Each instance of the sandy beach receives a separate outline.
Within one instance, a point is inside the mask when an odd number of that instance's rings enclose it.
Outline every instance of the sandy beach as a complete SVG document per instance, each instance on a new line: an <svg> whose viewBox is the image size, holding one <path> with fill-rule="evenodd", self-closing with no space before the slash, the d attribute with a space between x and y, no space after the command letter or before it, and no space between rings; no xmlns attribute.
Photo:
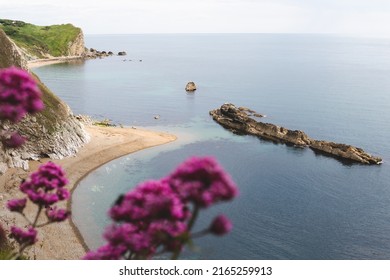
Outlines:
<svg viewBox="0 0 390 280"><path fill-rule="evenodd" d="M80 56L65 56L61 57L56 57L45 59L39 59L28 61L27 66L28 64L28 68L35 68L49 65L54 64L62 63L72 61L82 60L86 58L84 58Z"/></svg>
<svg viewBox="0 0 390 280"><path fill-rule="evenodd" d="M60 164L64 169L70 182L68 188L73 191L79 180L95 169L103 164L121 156L128 154L147 148L171 142L177 139L175 136L165 133L148 131L143 129L89 126L85 128L91 137L91 141L79 150L76 156L59 160L53 160L53 162ZM85 254L86 248L80 235L77 229L69 219L68 221L43 227L39 231L39 241L29 252L30 257L36 259L79 259ZM8 227L15 223L19 225L24 225L25 221L5 208L6 200L22 196L17 187L22 179L26 177L29 172L36 170L41 163L49 161L44 159L37 162L30 162L30 171L28 172L18 169L10 169L4 175L0 176L0 220ZM36 208L32 207L26 207L27 215L31 217L35 215ZM66 206L70 208L71 200Z"/></svg>

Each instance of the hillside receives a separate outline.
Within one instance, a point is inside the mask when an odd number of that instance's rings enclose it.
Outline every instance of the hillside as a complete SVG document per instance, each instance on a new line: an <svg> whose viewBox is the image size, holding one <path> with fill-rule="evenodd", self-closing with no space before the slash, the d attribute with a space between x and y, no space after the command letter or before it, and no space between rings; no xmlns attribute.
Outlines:
<svg viewBox="0 0 390 280"><path fill-rule="evenodd" d="M28 60L32 59L65 56L81 56L85 54L84 39L83 34L81 29L70 24L55 25L47 26L39 26L19 21L4 19L0 19L0 27L23 51Z"/></svg>
<svg viewBox="0 0 390 280"><path fill-rule="evenodd" d="M75 154L79 148L88 140L88 136L80 122L76 119L68 106L55 95L37 78L39 86L43 94L43 100L46 108L41 112L32 116L25 117L21 122L15 125L0 122L0 131L5 128L10 128L19 131L22 135L27 137L29 140L21 149L7 149L0 143L0 174L4 173L9 167L19 167L28 168L28 160L33 159L38 159L42 157L61 158ZM0 28L0 68L5 68L14 65L22 68L27 69L27 63L20 49L8 38L4 32Z"/></svg>

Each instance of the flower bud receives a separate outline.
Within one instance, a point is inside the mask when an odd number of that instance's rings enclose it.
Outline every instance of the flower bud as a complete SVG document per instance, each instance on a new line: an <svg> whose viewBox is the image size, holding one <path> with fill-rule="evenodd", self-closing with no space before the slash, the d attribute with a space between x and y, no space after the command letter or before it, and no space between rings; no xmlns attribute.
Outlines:
<svg viewBox="0 0 390 280"><path fill-rule="evenodd" d="M227 219L224 215L220 215L216 217L211 224L209 230L210 232L216 235L223 235L231 231L232 229L232 224L228 218Z"/></svg>

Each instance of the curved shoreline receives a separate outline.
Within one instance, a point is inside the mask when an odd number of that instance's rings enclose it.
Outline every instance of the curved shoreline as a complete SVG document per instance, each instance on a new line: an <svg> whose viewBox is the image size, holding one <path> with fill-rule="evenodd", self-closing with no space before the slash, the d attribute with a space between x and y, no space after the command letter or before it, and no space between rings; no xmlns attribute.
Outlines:
<svg viewBox="0 0 390 280"><path fill-rule="evenodd" d="M139 149L133 150L133 148L129 146L129 149L126 149L123 153L112 155L109 159L105 158L104 162L99 163L98 165L94 165L92 169L85 173L75 181L72 185L67 185L71 193L71 198L67 202L67 208L70 212L72 208L72 202L73 194L80 182L82 180L91 173L100 167L109 162L119 158L126 155L136 152L149 148L169 143L174 141L178 138L176 136L164 133L155 132L144 130L137 130L140 131L157 134L163 137L167 142L148 145ZM80 243L83 247L86 253L89 249L89 248L84 239L79 229L72 219L72 216L70 216L69 223L72 229ZM113 149L117 149L117 145L103 151L109 152ZM111 128L106 127L104 128L100 127L100 129L111 130L116 129L111 127ZM89 127L89 130L94 129L99 129L96 127ZM128 143L123 143L121 145L125 145ZM135 131L132 128L131 131ZM93 139L90 140L93 141Z"/></svg>
<svg viewBox="0 0 390 280"><path fill-rule="evenodd" d="M91 137L91 142L100 142L97 136L97 133L110 133L109 136L113 137L119 132L121 137L125 136L123 140L106 146L101 146L97 153L92 153L81 161L88 161L88 170L85 172L74 172L70 169L66 170L66 166L64 167L72 181L69 183L68 187L73 195L74 192L80 181L92 172L101 166L115 159L147 148L169 143L176 140L177 137L169 134L138 129L105 127L88 127L87 130ZM83 247L84 253L88 251L88 247L78 228L71 217L68 222L80 245ZM71 210L72 204L72 197L67 203L68 210ZM90 157L95 158L91 166ZM77 256L76 259L79 259L83 256ZM83 151L78 152L82 153Z"/></svg>
<svg viewBox="0 0 390 280"><path fill-rule="evenodd" d="M56 163L61 165L65 172L69 181L67 188L73 193L79 183L83 178L96 169L106 163L120 157L148 148L176 141L177 137L167 133L151 131L142 129L111 127L88 126L86 129L91 138L90 142L84 145L74 157L65 158L60 160L51 160ZM83 257L88 249L86 244L77 227L71 219L64 222L52 224L39 229L39 241L28 253L32 259L49 260L64 260L79 259ZM18 187L22 178L34 171L44 162L51 161L48 159L42 159L38 161L30 161L30 171L22 171L19 169L9 169L0 182L0 193L3 194L0 199L0 217L8 225L16 224L22 227L25 223L24 220L5 209L5 204L8 199L17 198L21 196ZM36 211L35 207L26 207L25 211L28 216L34 216ZM72 203L72 197L68 202L64 202L60 207L66 207L70 210Z"/></svg>

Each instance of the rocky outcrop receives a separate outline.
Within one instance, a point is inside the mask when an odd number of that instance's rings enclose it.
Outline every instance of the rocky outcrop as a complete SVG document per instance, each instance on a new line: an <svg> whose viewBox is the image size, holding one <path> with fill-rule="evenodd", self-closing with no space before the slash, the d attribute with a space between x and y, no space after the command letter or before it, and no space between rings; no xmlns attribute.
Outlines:
<svg viewBox="0 0 390 280"><path fill-rule="evenodd" d="M197 88L194 82L190 81L191 82L188 82L185 88L186 91L191 92L196 90Z"/></svg>
<svg viewBox="0 0 390 280"><path fill-rule="evenodd" d="M37 78L39 86L42 92L45 109L41 112L32 116L28 115L19 124L11 124L8 122L0 122L0 131L17 131L22 135L28 138L28 142L19 149L6 148L0 141L0 174L4 173L9 167L20 167L28 170L28 160L36 160L43 157L49 157L54 159L58 159L69 156L74 155L82 145L88 141L89 137L85 131L81 122L76 119L68 106L56 96L45 86ZM26 69L27 63L20 50L0 29L0 68L6 68L14 65Z"/></svg>
<svg viewBox="0 0 390 280"><path fill-rule="evenodd" d="M102 58L110 56L114 55L112 51L105 52L107 51L99 51L93 48L89 48L91 49L86 49L86 51L84 57L89 59Z"/></svg>
<svg viewBox="0 0 390 280"><path fill-rule="evenodd" d="M261 115L249 109L241 107L238 108L232 104L224 104L218 109L210 111L210 114L215 121L234 132L254 135L262 138L281 142L301 147L309 147L326 155L330 155L342 159L349 160L363 164L378 164L382 163L382 158L371 156L361 149L350 145L312 139L302 131L298 130L290 130L283 127L268 123L264 123L251 118L251 116L259 117Z"/></svg>
<svg viewBox="0 0 390 280"><path fill-rule="evenodd" d="M0 68L7 67L12 65L16 65L24 69L27 69L27 62L24 58L24 56L21 49L17 47L15 43L6 35L2 29L0 29Z"/></svg>
<svg viewBox="0 0 390 280"><path fill-rule="evenodd" d="M81 29L79 33L74 40L68 43L68 51L67 55L70 56L84 56L86 53L84 38L83 31L82 33Z"/></svg>
<svg viewBox="0 0 390 280"><path fill-rule="evenodd" d="M120 51L120 53L119 51L117 55L120 56L125 56L128 54L124 51Z"/></svg>

